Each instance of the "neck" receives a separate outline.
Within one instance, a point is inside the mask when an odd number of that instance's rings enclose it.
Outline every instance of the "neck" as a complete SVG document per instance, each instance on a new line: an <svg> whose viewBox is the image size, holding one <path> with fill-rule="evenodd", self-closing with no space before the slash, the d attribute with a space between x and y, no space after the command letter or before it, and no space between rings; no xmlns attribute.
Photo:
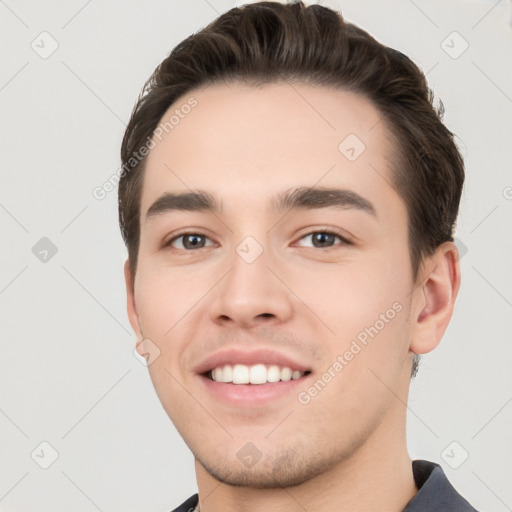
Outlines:
<svg viewBox="0 0 512 512"><path fill-rule="evenodd" d="M328 471L294 487L275 489L259 489L244 487L236 487L221 483L209 474L196 459L196 470L201 512L267 512L272 509L281 512L294 512L306 510L321 510L325 512L337 512L341 511L360 512L371 510L378 510L382 512L401 512L417 492L412 471L412 462L407 452L405 432L405 407L396 405L404 410L386 416L382 422L364 444L350 458L342 460Z"/></svg>

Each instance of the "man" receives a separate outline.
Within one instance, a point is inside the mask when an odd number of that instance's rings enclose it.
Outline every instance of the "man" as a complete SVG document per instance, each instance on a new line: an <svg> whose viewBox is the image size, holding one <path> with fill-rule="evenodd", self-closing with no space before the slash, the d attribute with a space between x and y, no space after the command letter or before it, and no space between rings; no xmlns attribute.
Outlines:
<svg viewBox="0 0 512 512"><path fill-rule="evenodd" d="M405 55L384 46L325 7L268 2L233 9L177 46L153 73L135 107L122 144L123 175L119 187L120 223L129 254L125 267L129 319L136 334L139 353L147 358L150 375L164 408L195 457L198 492L175 511L386 511L475 511L448 482L440 466L427 461L411 461L407 451L405 425L409 385L420 355L437 347L451 317L460 282L458 254L452 238L464 176L463 162L451 135L436 112L423 74Z"/></svg>

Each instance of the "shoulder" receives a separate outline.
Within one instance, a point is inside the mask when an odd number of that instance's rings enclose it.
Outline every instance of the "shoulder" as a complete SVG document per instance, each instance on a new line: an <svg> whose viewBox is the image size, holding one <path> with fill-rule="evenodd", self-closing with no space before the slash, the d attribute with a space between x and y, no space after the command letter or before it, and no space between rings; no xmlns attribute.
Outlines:
<svg viewBox="0 0 512 512"><path fill-rule="evenodd" d="M198 503L198 494L195 494L184 502L179 506L172 511L173 512L193 512Z"/></svg>
<svg viewBox="0 0 512 512"><path fill-rule="evenodd" d="M403 512L451 512L455 510L458 512L477 512L477 510L455 490L448 480L443 470L440 465L432 462L421 460L413 461L413 472L416 484L418 488L418 492L407 505Z"/></svg>

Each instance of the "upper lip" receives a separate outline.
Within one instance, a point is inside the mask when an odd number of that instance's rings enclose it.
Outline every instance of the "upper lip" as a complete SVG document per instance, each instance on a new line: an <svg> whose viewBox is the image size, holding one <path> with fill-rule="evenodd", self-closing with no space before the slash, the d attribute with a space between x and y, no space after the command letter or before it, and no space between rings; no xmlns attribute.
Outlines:
<svg viewBox="0 0 512 512"><path fill-rule="evenodd" d="M302 372L311 371L306 365L296 361L290 357L270 349L260 349L248 351L244 351L232 348L219 351L209 356L200 363L195 369L198 374L203 374L215 368L227 365L242 364L250 366L257 364L276 365L282 367L288 367L294 370L298 370Z"/></svg>

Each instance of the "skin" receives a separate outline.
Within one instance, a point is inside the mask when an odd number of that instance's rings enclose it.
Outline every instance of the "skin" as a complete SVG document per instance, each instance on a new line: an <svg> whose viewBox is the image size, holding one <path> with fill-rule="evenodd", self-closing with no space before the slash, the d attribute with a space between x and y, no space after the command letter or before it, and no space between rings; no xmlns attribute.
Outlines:
<svg viewBox="0 0 512 512"><path fill-rule="evenodd" d="M295 511L302 510L401 511L417 491L406 444L405 423L412 357L435 349L448 325L461 280L456 245L443 243L432 256L424 260L417 282L412 281L405 203L391 185L393 145L385 122L371 103L359 94L322 87L283 83L255 87L232 83L195 90L175 103L169 113L193 95L199 104L149 152L141 202L141 239L136 276L125 266L129 318L138 340L150 339L161 353L147 368L163 406L195 457L201 511ZM402 309L307 405L299 402L295 391L261 405L234 407L208 394L194 368L206 357L223 348L270 348L308 365L312 373L296 389L304 392L350 347L353 340L397 302ZM347 188L372 203L376 216L354 208L324 208L277 213L266 210L269 200L278 192L302 185ZM188 192L192 189L206 190L223 201L222 213L172 211L147 218L146 211L163 192ZM355 161L349 161L337 148L348 134L356 134L367 148ZM185 229L207 236L204 248L185 250L182 237L166 247L161 246ZM252 236L264 250L250 265L235 250L246 236ZM334 237L330 247L315 247L310 233L340 229L351 244ZM236 454L250 441L262 456L252 467L245 467Z"/></svg>

